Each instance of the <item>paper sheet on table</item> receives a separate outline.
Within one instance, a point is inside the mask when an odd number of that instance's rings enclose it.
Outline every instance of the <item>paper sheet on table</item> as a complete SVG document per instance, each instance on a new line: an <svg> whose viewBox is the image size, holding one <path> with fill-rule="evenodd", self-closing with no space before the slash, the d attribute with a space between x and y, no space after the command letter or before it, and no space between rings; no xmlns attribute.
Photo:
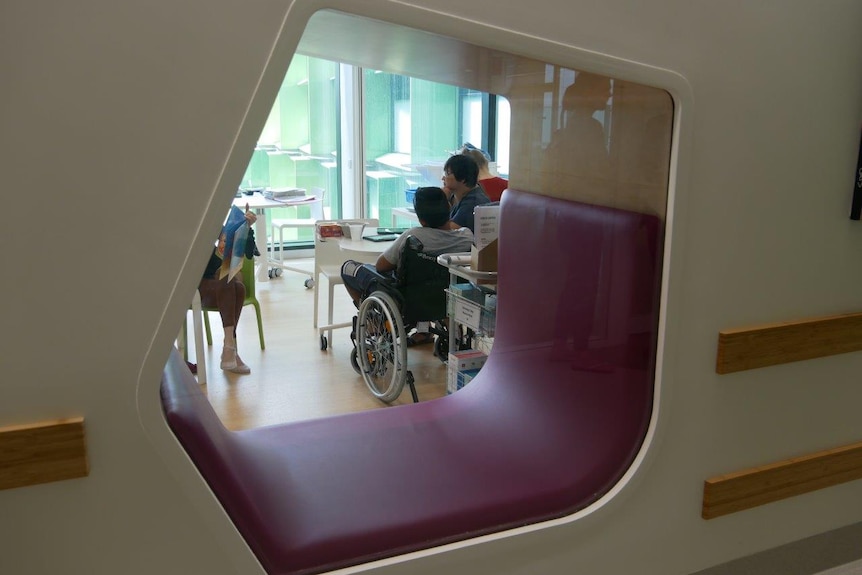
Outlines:
<svg viewBox="0 0 862 575"><path fill-rule="evenodd" d="M312 195L310 196L288 197L284 198L271 198L275 201L286 204L302 203L310 201L315 199L315 196Z"/></svg>

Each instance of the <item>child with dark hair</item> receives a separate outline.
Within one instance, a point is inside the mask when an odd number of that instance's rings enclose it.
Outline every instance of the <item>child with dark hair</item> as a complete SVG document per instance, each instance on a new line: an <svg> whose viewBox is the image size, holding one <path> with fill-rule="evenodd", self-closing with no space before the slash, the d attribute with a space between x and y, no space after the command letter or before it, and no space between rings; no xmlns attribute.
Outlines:
<svg viewBox="0 0 862 575"><path fill-rule="evenodd" d="M423 252L432 256L455 252L469 252L473 242L473 232L466 227L452 226L449 217L449 203L446 195L442 189L437 187L422 187L417 189L414 199L414 208L421 225L410 229L399 236L379 257L375 265L348 260L342 266L341 274L346 288L357 307L363 294L369 290L375 282L382 281L392 282L405 244L409 236L416 237L423 246Z"/></svg>
<svg viewBox="0 0 862 575"><path fill-rule="evenodd" d="M474 232L474 209L477 205L490 204L490 200L478 183L479 168L477 163L472 157L462 154L456 154L449 157L444 166L444 175L442 176L443 188L449 197L452 206L449 217L452 222L451 227L466 227Z"/></svg>

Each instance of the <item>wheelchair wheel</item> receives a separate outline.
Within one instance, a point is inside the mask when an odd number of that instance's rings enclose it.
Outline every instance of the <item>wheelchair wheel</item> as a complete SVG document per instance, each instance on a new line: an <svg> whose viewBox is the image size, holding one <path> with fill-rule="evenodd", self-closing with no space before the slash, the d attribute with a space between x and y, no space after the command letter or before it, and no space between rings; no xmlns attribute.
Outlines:
<svg viewBox="0 0 862 575"><path fill-rule="evenodd" d="M406 332L397 305L391 296L384 292L378 290L366 297L360 305L358 313L356 346L358 362L363 379L373 395L387 403L397 398L403 390L407 375L406 361L407 357Z"/></svg>

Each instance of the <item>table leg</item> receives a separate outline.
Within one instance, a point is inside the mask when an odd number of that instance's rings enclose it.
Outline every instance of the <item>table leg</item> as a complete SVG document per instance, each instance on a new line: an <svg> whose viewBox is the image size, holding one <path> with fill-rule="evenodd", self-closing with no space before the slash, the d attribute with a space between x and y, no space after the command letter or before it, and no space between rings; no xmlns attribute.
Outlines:
<svg viewBox="0 0 862 575"><path fill-rule="evenodd" d="M201 385L207 383L207 372L203 333L202 320L202 306L199 291L195 288L192 304L192 311L194 331L194 340L196 355L198 381Z"/></svg>

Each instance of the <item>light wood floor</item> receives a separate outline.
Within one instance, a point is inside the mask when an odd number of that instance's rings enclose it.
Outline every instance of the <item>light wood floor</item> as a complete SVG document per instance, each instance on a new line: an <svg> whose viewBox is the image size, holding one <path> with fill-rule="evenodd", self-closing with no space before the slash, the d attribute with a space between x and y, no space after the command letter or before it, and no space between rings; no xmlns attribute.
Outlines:
<svg viewBox="0 0 862 575"><path fill-rule="evenodd" d="M210 313L210 320L213 331L213 346L206 348L208 383L202 387L223 423L230 429L236 430L365 410L387 408L385 404L374 397L350 365L349 355L352 348L348 328L333 330L328 351L321 351L317 331L313 326L314 289L307 289L302 285L307 276L287 271L280 277L257 283L256 292L261 304L266 350L260 350L253 306L244 307L238 330L238 352L253 371L248 375L238 375L218 369L223 336L218 314ZM447 366L433 356L431 344L408 349L408 367L413 372L420 402L445 395ZM356 311L340 284L335 291L334 322L349 321ZM325 313L327 293L326 281L321 279L321 324L326 322ZM405 385L404 393L391 405L413 403L409 390ZM297 267L312 270L313 260L297 260ZM194 362L194 344L190 336L189 359Z"/></svg>

